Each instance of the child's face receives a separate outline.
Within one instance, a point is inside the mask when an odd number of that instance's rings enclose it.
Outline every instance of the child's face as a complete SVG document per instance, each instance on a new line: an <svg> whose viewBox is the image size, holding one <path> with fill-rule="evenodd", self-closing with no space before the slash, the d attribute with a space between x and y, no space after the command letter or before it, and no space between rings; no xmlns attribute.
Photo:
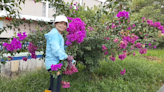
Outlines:
<svg viewBox="0 0 164 92"><path fill-rule="evenodd" d="M55 22L55 28L60 32L64 32L62 31L66 30L67 24L66 22L57 22L56 24Z"/></svg>

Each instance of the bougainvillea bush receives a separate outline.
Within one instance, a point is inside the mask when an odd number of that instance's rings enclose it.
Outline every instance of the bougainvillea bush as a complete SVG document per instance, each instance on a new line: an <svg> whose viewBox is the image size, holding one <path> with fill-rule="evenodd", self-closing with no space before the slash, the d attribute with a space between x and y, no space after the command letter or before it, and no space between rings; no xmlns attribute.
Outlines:
<svg viewBox="0 0 164 92"><path fill-rule="evenodd" d="M80 49L76 52L78 53L76 57L77 60L81 61L86 65L88 69L92 71L99 66L99 60L101 60L103 58L108 58L112 61L115 61L116 58L119 58L120 60L124 60L127 56L131 54L135 56L134 50L138 50L140 54L146 54L147 50L150 49L156 49L156 47L163 38L163 26L158 22L153 23L150 25L149 21L151 20L142 18L144 19L138 20L141 22L136 22L130 21L130 16L129 18L130 13L125 11L121 11L116 14L115 20L114 20L111 22L101 23L100 21L98 25L97 25L93 23L92 25L87 28L87 37L83 43L78 47Z"/></svg>
<svg viewBox="0 0 164 92"><path fill-rule="evenodd" d="M146 19L143 15L143 19L136 21L131 21L129 16L131 12L125 11L127 10L121 8L124 2L116 0L112 2L108 5L108 9L117 10L109 12L104 10L107 8L101 8L94 11L93 15L85 14L90 16L89 17L85 16L81 16L81 12L89 13L84 11L84 7L80 6L76 3L66 4L61 0L55 0L55 2L50 1L50 3L56 7L57 12L54 16L61 14L65 14L69 21L69 28L67 28L63 35L65 39L65 45L67 45L66 52L69 55L73 55L74 59L78 62L80 62L84 64L88 72L92 72L99 67L99 61L105 58L109 58L110 62L114 62L117 58L121 60L126 59L130 54L135 56L134 50L138 50L139 54L146 54L148 49L156 49L157 45L163 40L164 26L159 22L154 22L150 19ZM35 59L37 58L36 52L43 52L43 60L45 56L46 43L46 39L44 38L44 34L50 31L54 27L47 23L42 21L38 23L37 31L33 34L19 33L17 35L3 43L2 42L3 48L0 53L0 58L4 59L3 60L4 64L6 60L10 61L15 54L26 51L28 52L27 56L22 58L25 62L27 59L30 56ZM69 67L67 61L63 61L58 63L60 64L50 66L52 70L52 74L57 78L58 72L68 75L78 72L76 66ZM23 23L31 23L35 21L23 19L7 18L7 20L14 20L13 24L15 28ZM62 88L69 88L71 83L62 81ZM122 69L124 70L120 70L120 74L122 75L126 74L126 69ZM6 57L2 55L6 53L12 54ZM34 2L39 2L39 0L34 0ZM27 46L23 45L28 42ZM13 27L8 25L10 29ZM103 18L107 16L109 18ZM72 7L76 7L75 9Z"/></svg>
<svg viewBox="0 0 164 92"><path fill-rule="evenodd" d="M78 11L79 13L81 8L80 8L79 4L73 3L69 4L65 4L62 0L57 0L54 2L61 2L59 3L49 2L53 5L57 7L57 13L53 15L55 16L61 14L65 14L67 17L70 23L69 22L69 27L64 34L65 42L68 47L67 48L67 52L69 55L73 55L74 59L79 62L81 62L85 65L88 70L88 71L92 71L99 66L99 60L103 59L104 58L108 58L112 61L115 61L116 58L120 58L118 59L123 60L130 54L135 55L134 50L138 49L140 54L144 54L147 52L148 48L152 48L155 49L159 42L162 40L163 36L163 26L158 22L154 22L148 19L144 18L136 22L135 21L131 21L129 16L130 14L131 13L122 9L114 9L112 6L108 7L113 9L113 10L118 10L114 12L108 12L103 10L106 8L100 9L98 9L94 15L88 19L86 18L82 18L86 20L82 20L78 15ZM1 50L1 54L0 55L3 60L11 60L13 56L17 53L24 51L28 51L29 53L27 57L23 57L23 60L26 61L28 56L30 56L33 58L38 58L35 54L36 50L38 52L43 52L43 56L42 59L44 59L45 55L46 41L44 37L44 34L50 31L53 26L51 26L47 23L42 22L38 22L39 26L35 34L32 34L26 35L26 33L20 33L15 37L11 39L6 41L6 43L3 43L3 50ZM110 20L102 21L102 14L111 17ZM12 55L8 57L3 56L4 52L5 53L9 53ZM21 46L26 43L27 42L30 44L27 46ZM41 29L43 25L47 25L45 29ZM24 19L24 21L28 22L32 22L30 21ZM77 8L76 9L72 8L72 7L76 6ZM116 1L119 5L119 1L116 0L115 3ZM35 0L35 2L40 2L36 0ZM22 22L22 20L19 21ZM18 21L17 24L19 24Z"/></svg>

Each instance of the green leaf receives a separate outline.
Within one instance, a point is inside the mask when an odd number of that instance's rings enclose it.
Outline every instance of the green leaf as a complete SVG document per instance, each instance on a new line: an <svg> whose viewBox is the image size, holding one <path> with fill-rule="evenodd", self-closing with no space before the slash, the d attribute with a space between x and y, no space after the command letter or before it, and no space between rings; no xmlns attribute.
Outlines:
<svg viewBox="0 0 164 92"><path fill-rule="evenodd" d="M5 9L6 11L11 12L9 8L7 7L5 7Z"/></svg>
<svg viewBox="0 0 164 92"><path fill-rule="evenodd" d="M55 74L53 74L53 78L55 78L56 80L57 76L56 74Z"/></svg>
<svg viewBox="0 0 164 92"><path fill-rule="evenodd" d="M23 10L21 9L23 8L19 7L20 10Z"/></svg>
<svg viewBox="0 0 164 92"><path fill-rule="evenodd" d="M64 62L64 67L67 67L68 65L67 61Z"/></svg>
<svg viewBox="0 0 164 92"><path fill-rule="evenodd" d="M10 4L14 7L16 5L12 4Z"/></svg>

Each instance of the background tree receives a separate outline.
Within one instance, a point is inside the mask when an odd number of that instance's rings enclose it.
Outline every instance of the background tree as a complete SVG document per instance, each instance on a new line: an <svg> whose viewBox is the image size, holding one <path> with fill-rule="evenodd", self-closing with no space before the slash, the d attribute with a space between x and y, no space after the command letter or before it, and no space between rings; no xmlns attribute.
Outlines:
<svg viewBox="0 0 164 92"><path fill-rule="evenodd" d="M150 19L154 21L155 22L157 21L162 23L163 25L164 23L164 0L133 0L132 3L132 5L130 7L133 13L132 12L131 18L133 21L136 20L143 18L141 17L147 17L145 18Z"/></svg>

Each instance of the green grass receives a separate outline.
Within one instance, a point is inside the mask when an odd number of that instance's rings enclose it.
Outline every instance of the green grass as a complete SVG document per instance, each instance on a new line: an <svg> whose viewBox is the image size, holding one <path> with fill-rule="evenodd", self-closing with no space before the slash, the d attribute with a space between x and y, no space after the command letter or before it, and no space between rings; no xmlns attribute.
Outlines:
<svg viewBox="0 0 164 92"><path fill-rule="evenodd" d="M164 60L164 52L163 54L164 50L164 49L158 49L154 50L148 50L146 54L143 56L155 56L161 58L163 58Z"/></svg>
<svg viewBox="0 0 164 92"><path fill-rule="evenodd" d="M61 92L156 92L164 83L164 62L158 63L160 62L147 60L146 58L141 57L142 55L136 52L136 56L131 55L124 60L122 61L118 59L114 62L108 60L104 61L106 60L100 62L101 67L95 70L94 73L89 73L84 70L82 70L82 64L80 67L79 72L70 76L63 75L63 79L64 81L68 81L71 83L71 87L67 89L61 89ZM19 76L19 78L15 79L0 78L0 92L44 92L44 90L48 88L49 84L49 74L45 69L41 69L41 70L25 73ZM149 50L144 56L155 56L159 58L164 58L164 50ZM120 75L120 71L124 70L122 69L126 69L126 71L125 75Z"/></svg>

